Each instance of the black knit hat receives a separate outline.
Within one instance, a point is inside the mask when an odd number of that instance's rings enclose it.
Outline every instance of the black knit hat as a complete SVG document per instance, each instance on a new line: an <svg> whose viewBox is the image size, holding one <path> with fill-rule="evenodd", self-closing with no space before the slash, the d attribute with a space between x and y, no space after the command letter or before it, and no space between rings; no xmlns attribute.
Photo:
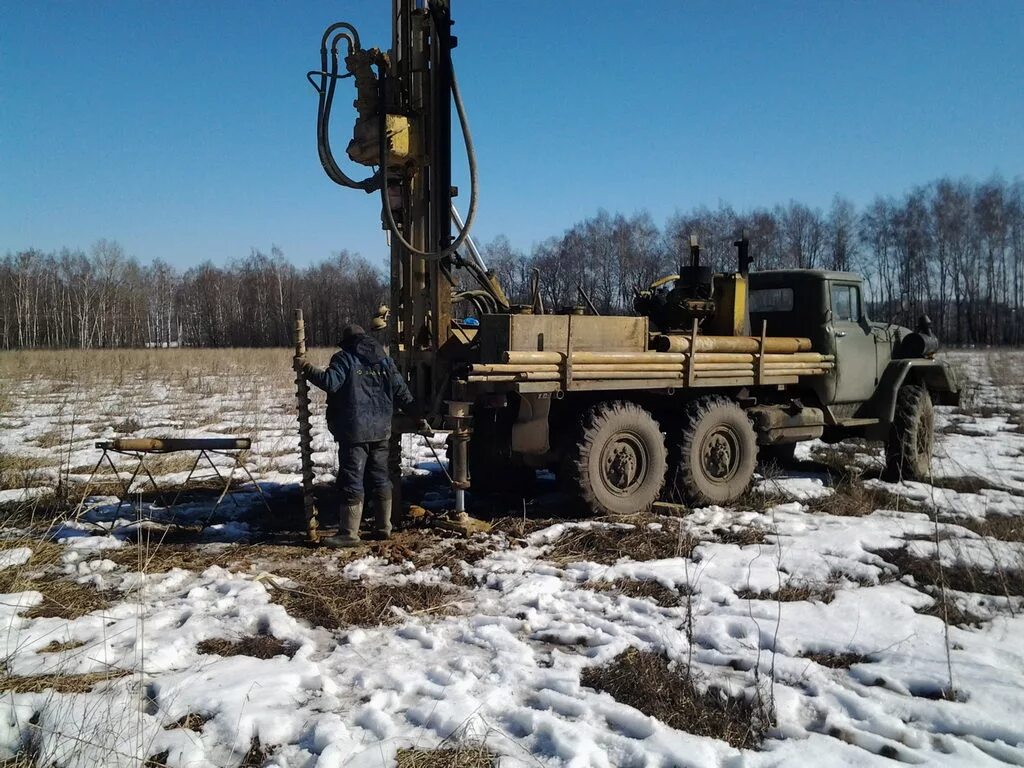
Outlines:
<svg viewBox="0 0 1024 768"><path fill-rule="evenodd" d="M365 335L365 332L363 328L357 324L350 324L345 326L342 332L342 342L346 341L351 338Z"/></svg>

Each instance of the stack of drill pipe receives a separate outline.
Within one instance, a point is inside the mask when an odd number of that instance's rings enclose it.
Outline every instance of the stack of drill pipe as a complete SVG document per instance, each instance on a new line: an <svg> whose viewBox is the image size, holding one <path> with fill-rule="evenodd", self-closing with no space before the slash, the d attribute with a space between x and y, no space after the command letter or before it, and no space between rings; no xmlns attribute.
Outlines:
<svg viewBox="0 0 1024 768"><path fill-rule="evenodd" d="M571 357L572 375L573 380L654 379L674 380L683 378L687 356L683 354L639 351L635 352L574 352ZM561 380L567 356L560 352L543 352L511 351L504 354L505 363L491 364L474 364L470 368L468 381L546 381Z"/></svg>
<svg viewBox="0 0 1024 768"><path fill-rule="evenodd" d="M589 352L573 352L572 359L572 376L574 380L613 380L617 379L676 380L683 378L685 374L686 355L677 353L639 352Z"/></svg>
<svg viewBox="0 0 1024 768"><path fill-rule="evenodd" d="M834 356L808 352L791 354L765 354L763 364L764 376L792 376L819 375L825 373L834 367Z"/></svg>
<svg viewBox="0 0 1024 768"><path fill-rule="evenodd" d="M693 341L694 353L756 353L761 351L759 338L746 336L719 336L697 335ZM787 337L765 337L764 342L764 353L791 353L810 352L811 342L809 338ZM651 338L650 344L651 348L660 352L673 352L677 353L690 352L691 340L690 335L656 335Z"/></svg>
<svg viewBox="0 0 1024 768"><path fill-rule="evenodd" d="M521 363L491 364L474 363L469 366L467 381L472 382L483 382L502 383L522 381L559 381L562 376L562 367L560 363L546 363L525 362Z"/></svg>
<svg viewBox="0 0 1024 768"><path fill-rule="evenodd" d="M577 380L653 379L675 380L684 378L690 354L682 352L659 352L655 351L611 352L579 351L571 354L572 379ZM717 337L697 336L697 352L693 355L694 377L704 379L753 378L758 368L758 351L761 340L753 337ZM566 373L566 355L561 352L531 351L509 351L504 353L502 363L475 363L468 366L467 381L477 383L501 383L539 381L561 381ZM810 346L809 340L789 337L772 337L764 340L766 349L792 349L792 352L776 351L764 353L763 367L765 376L793 376L822 374L833 367L833 357L807 351L796 351ZM662 337L684 340L689 347L689 337ZM744 352L728 348L737 346L737 341ZM710 351L701 351L702 346L712 346Z"/></svg>
<svg viewBox="0 0 1024 768"><path fill-rule="evenodd" d="M718 352L697 352L693 356L695 378L751 378L757 369L758 354L751 353ZM765 376L796 376L822 374L833 367L832 357L810 352L796 352L792 353L766 353L763 357L763 371Z"/></svg>

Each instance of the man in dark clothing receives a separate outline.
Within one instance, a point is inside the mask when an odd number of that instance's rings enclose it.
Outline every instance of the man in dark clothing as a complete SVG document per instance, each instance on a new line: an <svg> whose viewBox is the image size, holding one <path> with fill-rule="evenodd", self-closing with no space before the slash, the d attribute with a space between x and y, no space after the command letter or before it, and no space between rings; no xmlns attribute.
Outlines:
<svg viewBox="0 0 1024 768"><path fill-rule="evenodd" d="M344 328L340 351L334 354L327 369L320 369L300 357L295 357L295 367L313 384L327 393L327 424L332 435L339 445L339 466L337 482L342 499L339 535L322 540L326 546L347 547L360 545L359 529L364 503L364 480L375 506L373 539L388 539L391 531L392 488L388 470L389 444L394 407L412 415L415 409L413 397L394 362L385 352L378 341L364 332L357 324Z"/></svg>

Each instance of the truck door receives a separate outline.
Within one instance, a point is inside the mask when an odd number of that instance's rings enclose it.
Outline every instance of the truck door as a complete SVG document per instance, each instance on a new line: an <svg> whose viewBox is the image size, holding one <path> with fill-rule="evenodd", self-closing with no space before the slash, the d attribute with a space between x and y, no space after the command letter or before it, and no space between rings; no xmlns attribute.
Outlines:
<svg viewBox="0 0 1024 768"><path fill-rule="evenodd" d="M867 401L874 393L876 382L875 341L863 310L861 284L833 281L830 285L831 317L830 330L835 339L837 384L835 402L841 404Z"/></svg>

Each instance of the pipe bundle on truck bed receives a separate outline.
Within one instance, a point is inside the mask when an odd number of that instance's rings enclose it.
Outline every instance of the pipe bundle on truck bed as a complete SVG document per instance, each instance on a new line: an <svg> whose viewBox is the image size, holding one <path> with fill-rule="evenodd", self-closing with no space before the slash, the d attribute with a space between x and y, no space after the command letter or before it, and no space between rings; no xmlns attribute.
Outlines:
<svg viewBox="0 0 1024 768"><path fill-rule="evenodd" d="M794 337L758 337L655 335L650 338L651 349L644 351L574 351L568 354L558 351L504 351L499 362L473 363L466 367L465 380L474 383L555 382L567 386L572 382L629 381L645 380L658 382L666 386L731 384L786 383L779 380L826 373L834 367L834 357L812 352L810 339Z"/></svg>

